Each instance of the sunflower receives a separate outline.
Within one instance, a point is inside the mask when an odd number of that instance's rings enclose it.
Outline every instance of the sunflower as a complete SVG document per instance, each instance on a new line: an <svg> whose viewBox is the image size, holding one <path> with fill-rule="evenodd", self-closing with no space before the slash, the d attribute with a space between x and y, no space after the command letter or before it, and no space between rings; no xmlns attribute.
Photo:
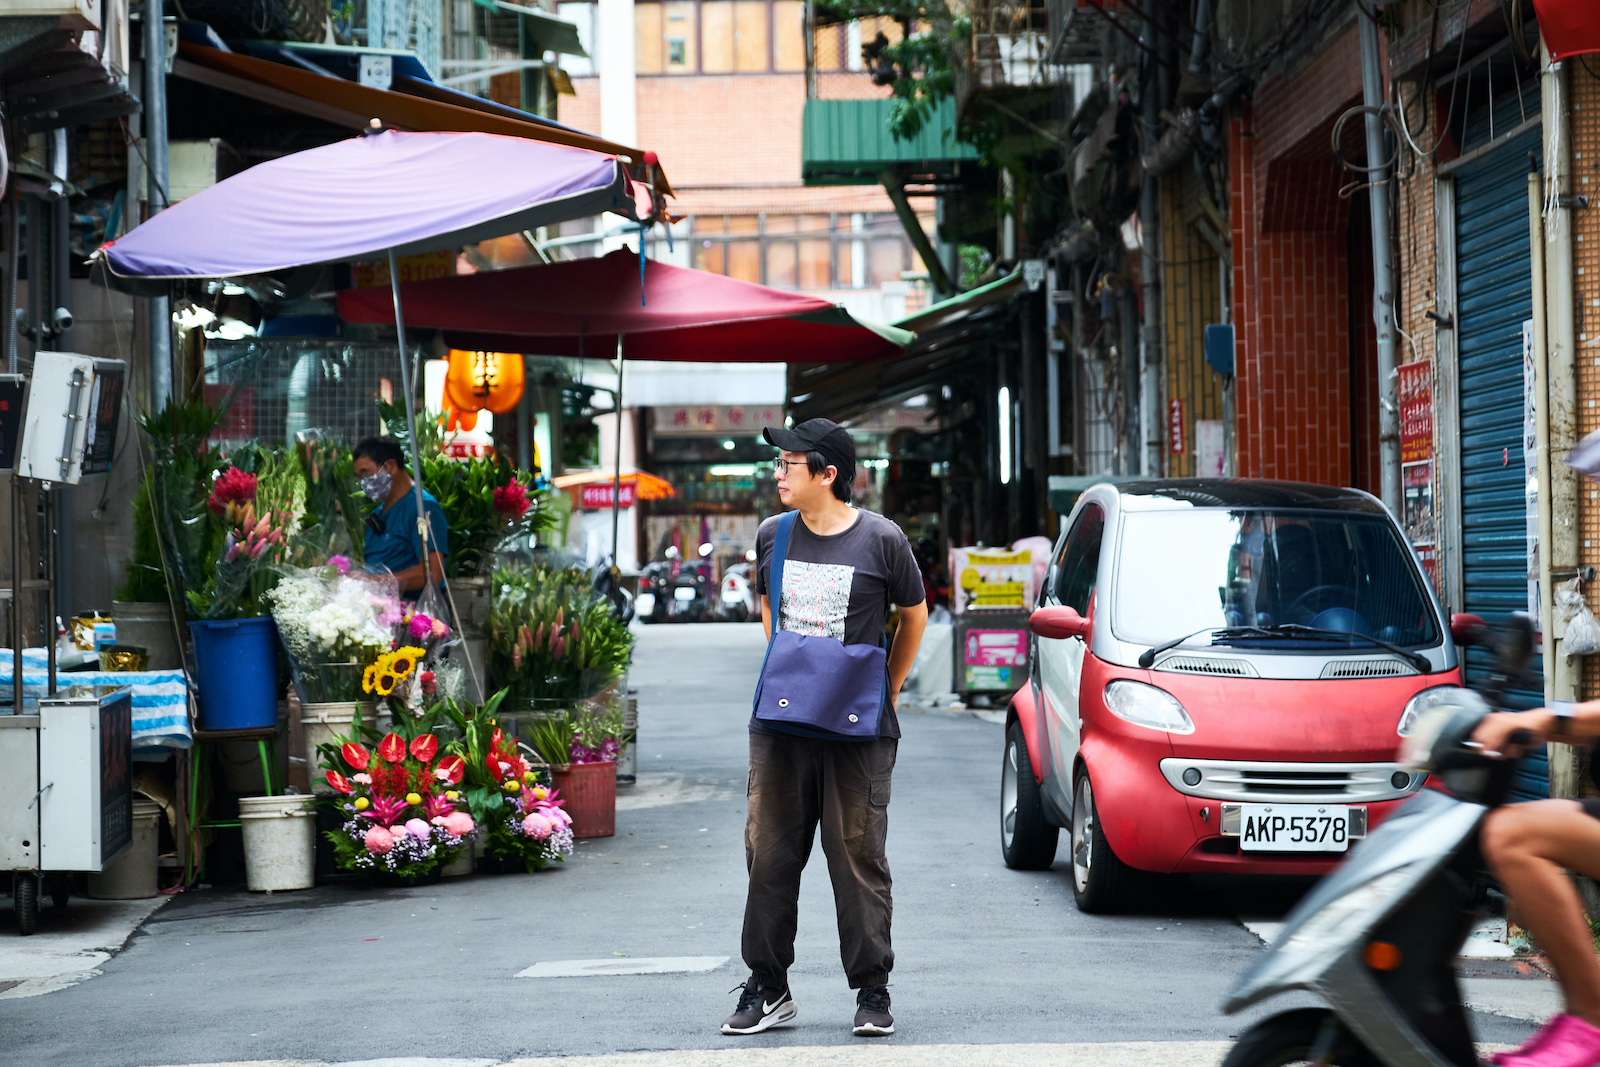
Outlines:
<svg viewBox="0 0 1600 1067"><path fill-rule="evenodd" d="M392 693L398 680L397 676L391 673L382 673L376 677L374 689L380 695L386 697Z"/></svg>
<svg viewBox="0 0 1600 1067"><path fill-rule="evenodd" d="M376 662L367 666L364 672L362 682L364 692L371 694L375 687L376 681L379 671L379 663Z"/></svg>
<svg viewBox="0 0 1600 1067"><path fill-rule="evenodd" d="M397 681L411 672L415 665L415 658L410 654L408 649L402 649L392 654L386 669Z"/></svg>

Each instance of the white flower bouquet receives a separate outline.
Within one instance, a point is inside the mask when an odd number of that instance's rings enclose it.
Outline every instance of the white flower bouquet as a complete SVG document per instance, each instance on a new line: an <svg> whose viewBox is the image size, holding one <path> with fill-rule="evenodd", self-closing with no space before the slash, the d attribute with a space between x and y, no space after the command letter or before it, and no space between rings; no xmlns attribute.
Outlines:
<svg viewBox="0 0 1600 1067"><path fill-rule="evenodd" d="M366 700L361 683L365 670L392 648L392 635L403 614L396 581L391 577L351 573L348 562L336 555L325 567L286 570L283 578L266 598L290 660L297 692L302 703Z"/></svg>

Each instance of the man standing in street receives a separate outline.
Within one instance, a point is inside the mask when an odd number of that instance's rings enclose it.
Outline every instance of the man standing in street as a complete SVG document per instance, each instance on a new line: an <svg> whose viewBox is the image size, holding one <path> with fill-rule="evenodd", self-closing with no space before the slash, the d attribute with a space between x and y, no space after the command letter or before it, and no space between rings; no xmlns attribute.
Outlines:
<svg viewBox="0 0 1600 1067"><path fill-rule="evenodd" d="M864 1036L894 1033L887 982L893 964L891 879L885 852L890 785L900 734L894 703L914 660L928 617L922 580L906 535L888 519L849 505L856 465L854 444L847 431L827 419L812 419L791 429L766 429L765 440L782 451L776 463L780 501L799 516L774 516L758 531L755 584L770 645L764 680L773 662L774 630L842 643L846 649L817 656L819 682L823 663L848 652L865 661L878 656L892 601L901 611L894 643L866 698L875 710L882 705L875 736L847 736L804 722L752 715L746 844L749 884L742 939L743 957L751 972L734 1013L721 1025L724 1034L753 1034L793 1019L798 1014L786 977L794 958L800 880L819 826L835 897L843 965L851 988L858 991L853 1033ZM770 589L776 544L781 585ZM825 653L834 646L809 646Z"/></svg>

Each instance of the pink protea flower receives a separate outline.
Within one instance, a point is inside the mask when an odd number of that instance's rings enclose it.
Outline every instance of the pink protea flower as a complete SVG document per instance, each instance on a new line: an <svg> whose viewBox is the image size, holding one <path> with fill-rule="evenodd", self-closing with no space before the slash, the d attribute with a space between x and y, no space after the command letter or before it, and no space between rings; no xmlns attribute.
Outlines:
<svg viewBox="0 0 1600 1067"><path fill-rule="evenodd" d="M364 843L367 851L376 854L383 854L389 852L393 847L395 842L394 835L387 829L381 826L373 826L365 832Z"/></svg>
<svg viewBox="0 0 1600 1067"><path fill-rule="evenodd" d="M531 505L525 487L518 483L513 482L505 486L496 488L493 494L493 507L496 512L508 515L514 520L519 519L525 514Z"/></svg>
<svg viewBox="0 0 1600 1067"><path fill-rule="evenodd" d="M411 637L416 640L423 640L429 637L433 628L433 620L428 616L419 612L412 616L408 625L408 631Z"/></svg>
<svg viewBox="0 0 1600 1067"><path fill-rule="evenodd" d="M412 818L405 823L404 829L407 834L420 841L428 841L431 835L431 828L428 823L419 818Z"/></svg>
<svg viewBox="0 0 1600 1067"><path fill-rule="evenodd" d="M556 828L555 824L541 812L534 812L525 816L522 824L525 835L541 840L548 838Z"/></svg>
<svg viewBox="0 0 1600 1067"><path fill-rule="evenodd" d="M255 498L257 490L257 477L231 466L217 478L208 499L208 506L215 514L222 515L229 503L250 501Z"/></svg>
<svg viewBox="0 0 1600 1067"><path fill-rule="evenodd" d="M444 817L443 825L446 831L455 836L464 836L472 832L475 828L475 824L471 816L463 811L454 811Z"/></svg>

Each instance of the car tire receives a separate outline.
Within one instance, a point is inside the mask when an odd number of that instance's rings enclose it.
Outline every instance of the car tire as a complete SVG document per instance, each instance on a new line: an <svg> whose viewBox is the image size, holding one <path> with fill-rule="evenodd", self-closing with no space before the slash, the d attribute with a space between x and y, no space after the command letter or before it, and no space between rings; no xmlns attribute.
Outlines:
<svg viewBox="0 0 1600 1067"><path fill-rule="evenodd" d="M1323 1033L1323 1025L1332 1019L1331 1012L1320 1008L1307 1008L1285 1012L1261 1021L1242 1034L1223 1062L1222 1067L1285 1067L1289 1064L1307 1061ZM1333 1034L1333 1046L1318 1060L1334 1067L1375 1067L1379 1061L1342 1025Z"/></svg>
<svg viewBox="0 0 1600 1067"><path fill-rule="evenodd" d="M1039 784L1035 780L1034 772L1020 723L1012 722L1006 733L1002 770L1001 837L1002 855L1007 868L1022 870L1044 870L1051 866L1057 852L1060 828L1050 823L1045 816Z"/></svg>
<svg viewBox="0 0 1600 1067"><path fill-rule="evenodd" d="M1115 912L1123 907L1133 886L1135 872L1116 856L1104 834L1089 775L1086 771L1079 774L1075 787L1070 840L1074 897L1079 911L1094 914Z"/></svg>

